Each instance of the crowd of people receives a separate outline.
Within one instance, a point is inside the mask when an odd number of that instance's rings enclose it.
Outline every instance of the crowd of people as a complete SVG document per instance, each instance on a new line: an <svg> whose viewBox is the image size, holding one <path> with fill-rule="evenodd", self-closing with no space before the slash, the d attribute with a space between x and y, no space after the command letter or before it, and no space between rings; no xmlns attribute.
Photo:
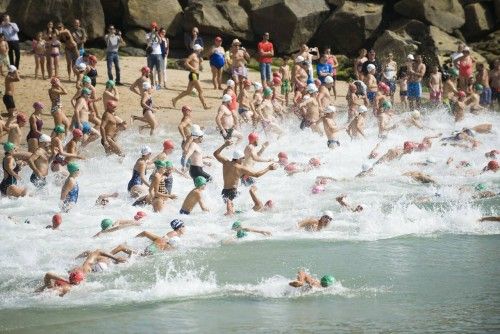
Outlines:
<svg viewBox="0 0 500 334"><path fill-rule="evenodd" d="M194 123L191 106L181 105L182 118L178 126L179 135L164 141L162 151L154 156L150 147L142 144L139 157L132 167L132 176L126 187L134 206L149 207L155 212L163 212L166 203L179 197L172 192L174 173L193 180L193 188L187 190L179 210L179 215L191 215L198 205L203 212L210 210L203 198L203 191L214 178L203 169L212 157L219 163L223 173L222 200L228 217L235 214L234 200L238 196L241 184L248 187L254 212L273 212L274 200L262 202L257 195L257 179L281 168L288 174L307 173L322 165L320 157L312 157L305 163L288 161L287 152L281 151L277 157L266 156L266 148L273 143L261 140L261 133L274 140L288 131L283 125L285 120L295 122L299 129L325 137L326 146L333 151L341 146L339 134L345 130L352 140L363 140L366 136L365 127L369 118L377 119L379 139L383 140L398 124L423 130L428 128L421 117L423 83L427 76L430 99L435 107L445 105L453 122L490 110L500 97L500 59L489 73L485 64L475 64L468 48L460 45L448 67L427 69L422 55L407 54L407 63L398 66L390 53L380 64L374 50L362 50L354 65L355 78L349 83L347 92L338 91L336 84L337 59L329 49L309 48L305 43L293 57L283 57L273 71L273 61L276 57L270 34L266 32L256 48L261 81L250 81L247 66L250 55L238 39L234 39L229 50L225 51L222 38L216 37L209 58L213 89L221 92L221 99L212 125L221 135L221 144L211 156L205 153L203 145L206 128ZM61 182L61 213L55 216L52 228L57 229L61 222L61 214L69 214L79 198L78 178L91 177L92 171L86 170L81 175L78 161L85 158L81 152L84 147L98 151L99 140L105 155L124 155L118 134L132 131L131 124L120 117L120 94L116 86L121 85L118 49L124 42L119 31L110 25L105 37L108 78L101 93L97 91L97 57L85 51L86 33L76 19L70 32L63 24L48 22L46 30L38 34L32 44L36 67L35 78L49 79L48 102L34 101L31 116L17 110L15 102L15 87L22 78L19 72L19 53L15 46L18 29L5 15L0 30L7 42L0 44L0 58L7 68L4 100L7 116L0 120L0 135L3 141L1 195L13 198L26 197L29 188L20 181L20 170L27 167L32 170L30 181L38 191L47 186L47 176L52 172ZM51 288L63 295L74 285L83 281L88 274L104 270L111 261L118 263L126 261L119 253L147 255L173 250L186 231L183 220L173 219L170 224L173 230L161 236L145 230L136 236L148 238L152 243L142 253L123 244L110 247L110 251L92 250L82 253L83 264L71 270L68 279L53 273L46 273L41 290ZM150 136L156 136L159 125L153 98L167 83L168 40L163 29L153 22L147 36L147 62L128 90L139 96L142 115L132 117L133 122L141 122L140 130L149 129ZM429 150L437 137L444 143L468 149L482 149L478 136L492 131L493 125L485 123L445 136L438 134L424 136L421 142L405 141L383 154L375 146L370 155L371 165L364 165L357 177L368 177L375 173L378 165L387 164L413 152ZM204 108L209 109L199 77L203 67L202 51L205 47L196 27L185 40L189 53L184 66L189 71L186 89L171 100L173 107L195 90ZM301 270L290 286L329 287L336 280L327 274L319 280ZM320 217L301 220L296 228L314 232L322 230L332 222L334 214L327 210ZM140 210L133 221L103 219L100 231L96 236L139 224L146 214ZM59 68L61 45L66 56L68 79L77 81L73 89L61 83ZM485 167L477 173L498 171L497 150L490 150L486 154ZM335 117L344 111L336 106L337 98L345 93L347 101L347 124L339 124ZM252 232L267 235L271 233L242 226L239 222L232 225L238 239ZM404 174L420 183L435 183L431 176L417 170ZM326 184L336 180L322 175L314 180L313 194L323 191ZM67 116L61 105L61 96L73 93L71 116ZM362 212L363 205L352 206L341 196L336 199L339 205L353 212ZM119 194L97 194L96 205L104 205ZM181 167L175 168L173 152L178 144L182 150ZM42 118L42 111L49 108L54 123L49 125ZM244 150L235 149L228 157L222 152L243 142L246 137ZM395 93L399 86L401 107L395 107ZM232 77L224 83L222 79L225 67ZM104 105L103 115L97 113L99 102ZM269 163L265 168L257 168L258 163ZM24 141L24 126L30 127ZM16 57L7 61L6 52ZM402 119L396 125L395 116ZM115 64L115 77L111 74Z"/></svg>

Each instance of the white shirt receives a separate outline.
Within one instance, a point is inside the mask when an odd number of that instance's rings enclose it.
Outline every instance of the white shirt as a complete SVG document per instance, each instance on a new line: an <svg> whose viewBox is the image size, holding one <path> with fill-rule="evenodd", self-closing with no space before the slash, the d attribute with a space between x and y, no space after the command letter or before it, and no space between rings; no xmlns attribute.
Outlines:
<svg viewBox="0 0 500 334"><path fill-rule="evenodd" d="M146 34L146 36L148 43L148 45L150 45L152 49L151 55L152 54L156 55L160 55L162 54L160 44L160 39L155 35L151 33Z"/></svg>

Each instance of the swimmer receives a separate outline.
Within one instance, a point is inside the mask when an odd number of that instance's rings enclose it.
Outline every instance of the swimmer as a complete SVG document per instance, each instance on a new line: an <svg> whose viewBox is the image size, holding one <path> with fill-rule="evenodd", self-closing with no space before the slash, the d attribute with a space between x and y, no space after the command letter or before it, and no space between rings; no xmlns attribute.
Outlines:
<svg viewBox="0 0 500 334"><path fill-rule="evenodd" d="M51 143L51 139L47 134L43 134L38 138L39 143L33 154L31 156L28 161L28 163L33 172L29 180L34 184L37 189L41 189L47 184L46 177L48 175L49 159L50 155L48 151Z"/></svg>
<svg viewBox="0 0 500 334"><path fill-rule="evenodd" d="M341 195L337 197L336 196L336 201L343 207L344 207L353 212L359 212L363 211L363 207L361 205L353 206L352 206L345 202L345 199L346 195Z"/></svg>
<svg viewBox="0 0 500 334"><path fill-rule="evenodd" d="M329 224L333 219L333 213L330 211L325 211L321 217L319 218L310 218L300 221L297 226L300 229L304 229L304 230L313 232L314 231L319 231L323 229L329 225Z"/></svg>
<svg viewBox="0 0 500 334"><path fill-rule="evenodd" d="M348 118L347 123L349 124L354 118L357 115L358 109L360 106L364 105L364 101L362 97L359 97L357 93L358 89L355 83L350 83L346 97L346 98L348 105Z"/></svg>
<svg viewBox="0 0 500 334"><path fill-rule="evenodd" d="M52 224L45 227L47 229L58 230L60 225L61 225L62 221L62 216L59 214L54 214L52 218Z"/></svg>
<svg viewBox="0 0 500 334"><path fill-rule="evenodd" d="M340 146L340 142L337 139L337 133L347 128L343 127L338 127L334 119L334 117L336 112L336 108L334 106L330 105L324 110L324 114L321 118L323 123L323 127L325 131L327 138L327 147L331 149L335 148Z"/></svg>
<svg viewBox="0 0 500 334"><path fill-rule="evenodd" d="M266 201L265 205L260 201L256 194L257 188L254 184L250 188L249 192L251 197L254 204L252 208L253 211L260 212L269 211L273 209L274 205L273 201L271 200Z"/></svg>
<svg viewBox="0 0 500 334"><path fill-rule="evenodd" d="M319 280L315 279L314 277L302 270L298 272L296 280L289 282L289 285L295 288L303 287L305 284L309 288L325 288L330 286L335 283L334 277L330 275L325 275Z"/></svg>
<svg viewBox="0 0 500 334"><path fill-rule="evenodd" d="M146 190L150 185L146 177L146 171L149 160L151 156L151 149L147 146L143 146L141 149L141 156L136 162L133 169L133 173L131 178L128 184L127 189L132 198L136 198L144 194Z"/></svg>
<svg viewBox="0 0 500 334"><path fill-rule="evenodd" d="M6 142L3 146L5 155L2 161L3 178L0 184L0 191L1 195L4 195L17 198L26 196L27 192L26 188L18 186L17 183L21 178L19 174L21 168L15 159L14 155L16 148L14 144L10 142Z"/></svg>
<svg viewBox="0 0 500 334"><path fill-rule="evenodd" d="M23 136L23 129L26 125L28 119L26 114L20 112L13 118L11 118L7 121L6 126L8 132L8 136L7 141L12 143L18 147L21 145L21 139ZM17 122L10 121L13 119Z"/></svg>
<svg viewBox="0 0 500 334"><path fill-rule="evenodd" d="M133 82L129 89L135 94L142 96L144 84L146 82L150 82L150 75L151 71L149 67L145 66L141 68L141 76Z"/></svg>
<svg viewBox="0 0 500 334"><path fill-rule="evenodd" d="M173 194L168 193L167 186L165 181L166 179L164 175L167 171L167 168L172 168L173 166L171 162L167 161L158 160L154 162L156 169L152 177L151 182L149 188L149 201L152 204L154 212L161 212L164 207L166 200L171 199L173 200L177 198L177 196Z"/></svg>
<svg viewBox="0 0 500 334"><path fill-rule="evenodd" d="M153 108L153 101L152 96L153 88L150 82L143 82L143 89L140 104L142 108L142 112L143 116L142 117L136 116L132 116L132 121L140 121L147 124L139 127L139 133L144 129L149 128L151 137L154 133L154 132L158 125L158 123L154 114L159 112L157 108Z"/></svg>
<svg viewBox="0 0 500 334"><path fill-rule="evenodd" d="M102 234L109 233L129 227L135 226L139 226L141 225L138 221L134 220L118 220L114 221L108 218L101 220L101 229L98 233L93 236L94 238L97 237L101 236Z"/></svg>
<svg viewBox="0 0 500 334"><path fill-rule="evenodd" d="M182 214L189 215L192 211L194 207L198 204L203 211L207 212L209 211L208 207L204 203L202 196L202 192L205 190L207 181L203 176L197 176L194 180L195 188L190 191L186 197L183 203L179 213Z"/></svg>
<svg viewBox="0 0 500 334"><path fill-rule="evenodd" d="M320 118L320 106L317 99L318 91L317 87L313 84L309 84L305 90L310 94L311 98L307 99L299 104L298 107L304 110L303 118L299 129L303 130L309 126L313 131L322 135L322 132L317 123L319 122Z"/></svg>
<svg viewBox="0 0 500 334"><path fill-rule="evenodd" d="M362 171L354 177L358 178L368 176L372 176L373 174L373 167L369 165L364 163L363 165L362 163Z"/></svg>
<svg viewBox="0 0 500 334"><path fill-rule="evenodd" d="M182 138L181 149L185 150L187 145L186 144L188 139L190 135L190 131L189 130L193 124L192 115L192 110L190 106L184 105L181 109L182 115L183 115L181 120L178 126L178 130Z"/></svg>
<svg viewBox="0 0 500 334"><path fill-rule="evenodd" d="M430 183L434 185L437 185L437 182L428 175L420 172L414 171L409 171L411 172L406 172L402 174L402 175L410 177L416 181L420 182L421 183L428 184Z"/></svg>
<svg viewBox="0 0 500 334"><path fill-rule="evenodd" d="M66 153L65 157L65 161L68 163L76 159L84 160L86 158L78 153L77 150L77 144L83 140L83 134L82 130L78 129L73 129L72 134L72 138L68 142L64 148L64 150Z"/></svg>
<svg viewBox="0 0 500 334"><path fill-rule="evenodd" d="M238 113L243 121L248 122L251 120L254 115L255 111L255 107L253 102L253 97L251 91L252 83L248 80L244 80L243 88L240 92L237 101L239 105L238 108Z"/></svg>
<svg viewBox="0 0 500 334"><path fill-rule="evenodd" d="M116 87L115 81L111 80L107 80L105 84L105 91L103 92L102 99L104 108L105 110L109 101L113 101L117 103L119 102L119 95L118 91Z"/></svg>
<svg viewBox="0 0 500 334"><path fill-rule="evenodd" d="M105 152L109 155L114 153L123 158L124 154L120 146L118 145L117 140L118 133L126 128L127 123L116 116L117 105L116 101L108 101L107 106L102 116L100 125L101 143L104 148Z"/></svg>
<svg viewBox="0 0 500 334"><path fill-rule="evenodd" d="M491 221L494 222L500 222L500 216L484 216L479 219L479 222Z"/></svg>
<svg viewBox="0 0 500 334"><path fill-rule="evenodd" d="M496 160L490 160L487 165L483 168L482 173L489 171L491 171L495 173L500 169L499 164Z"/></svg>
<svg viewBox="0 0 500 334"><path fill-rule="evenodd" d="M247 235L248 232L258 233L263 235L266 236L271 236L271 232L255 229L253 228L243 227L240 221L237 221L233 223L231 228L232 230L237 232L237 238L241 238Z"/></svg>
<svg viewBox="0 0 500 334"><path fill-rule="evenodd" d="M358 107L358 113L349 124L347 127L346 131L351 138L352 141L352 139L356 139L358 138L358 134L362 136L362 137L366 139L366 137L364 133L364 129L366 116L368 110L366 106L362 105Z"/></svg>
<svg viewBox="0 0 500 334"><path fill-rule="evenodd" d="M116 192L112 193L107 193L99 195L95 203L96 206L106 206L109 202L109 198L116 198L120 195Z"/></svg>
<svg viewBox="0 0 500 334"><path fill-rule="evenodd" d="M61 202L61 208L63 212L67 212L76 204L78 200L79 190L79 186L76 178L80 175L80 170L79 165L73 162L67 163L67 168L69 175L66 180L61 190L60 198Z"/></svg>
<svg viewBox="0 0 500 334"><path fill-rule="evenodd" d="M184 162L188 161L190 158L189 174L194 181L197 176L203 176L209 183L212 179L211 176L203 170L204 163L203 159L207 159L208 157L203 155L203 151L199 145L203 140L204 132L198 128L191 131L192 142L188 145L187 151L184 158Z"/></svg>
<svg viewBox="0 0 500 334"><path fill-rule="evenodd" d="M242 135L237 130L239 126L238 120L236 112L232 112L229 108L231 101L231 96L225 93L222 98L222 103L219 108L215 120L217 129L219 129L223 139L228 140L232 138L233 136L237 138L237 142L240 142L242 139Z"/></svg>
<svg viewBox="0 0 500 334"><path fill-rule="evenodd" d="M248 144L243 151L245 156L243 162L243 166L247 168L253 168L256 162L273 162L273 159L265 159L261 157L265 150L269 144L268 142L263 143L261 148L258 151L257 148L259 145L259 135L255 132L253 132L248 135ZM255 183L255 180L245 175L241 179L242 185L249 186Z"/></svg>

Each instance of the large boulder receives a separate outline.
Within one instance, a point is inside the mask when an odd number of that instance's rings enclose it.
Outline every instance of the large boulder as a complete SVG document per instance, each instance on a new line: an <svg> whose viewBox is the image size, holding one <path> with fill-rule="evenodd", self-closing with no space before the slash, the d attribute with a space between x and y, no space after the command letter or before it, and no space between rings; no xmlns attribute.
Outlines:
<svg viewBox="0 0 500 334"><path fill-rule="evenodd" d="M182 18L182 8L177 0L150 0L146 1L142 0L124 0L125 10L125 24L129 27L137 27L145 29L150 29L151 22L155 21L160 26L166 29L168 35L175 36L180 31Z"/></svg>
<svg viewBox="0 0 500 334"><path fill-rule="evenodd" d="M195 26L199 28L202 34L219 35L234 38L234 37L248 41L253 40L254 36L250 27L250 20L245 10L233 2L227 2L199 0L192 1L184 10L183 26L186 31L190 31Z"/></svg>
<svg viewBox="0 0 500 334"><path fill-rule="evenodd" d="M0 13L4 13L8 11L8 8L10 4L11 0L0 0Z"/></svg>
<svg viewBox="0 0 500 334"><path fill-rule="evenodd" d="M500 0L493 0L493 1L495 12L496 23L500 23Z"/></svg>
<svg viewBox="0 0 500 334"><path fill-rule="evenodd" d="M486 4L480 3L476 3L465 6L465 14L466 20L462 30L466 38L472 38L484 35L490 31L494 28L494 20L493 16L491 12L491 8Z"/></svg>
<svg viewBox="0 0 500 334"><path fill-rule="evenodd" d="M373 37L382 20L383 5L379 3L373 3L367 2L359 3L352 1L345 1L342 7L337 10L326 20L322 23L315 36L314 40L321 46L331 46L333 51L352 55L357 53L359 49L366 46L367 40Z"/></svg>
<svg viewBox="0 0 500 334"><path fill-rule="evenodd" d="M35 1L25 0L17 0L9 3L8 10L13 22L16 22L19 26L21 33L29 37L33 37L36 33L43 30L49 20L57 21L61 21L67 26L71 26L74 19L80 19L83 27L86 28L89 40L97 39L103 36L105 31L104 11L99 0L74 1L72 0L60 0L56 1L50 0L39 0Z"/></svg>
<svg viewBox="0 0 500 334"><path fill-rule="evenodd" d="M470 44L475 50L485 58L489 63L493 63L495 60L500 58L500 29L488 35L482 40L478 42Z"/></svg>
<svg viewBox="0 0 500 334"><path fill-rule="evenodd" d="M143 29L139 28L132 28L127 30L125 34L125 38L128 42L134 46L144 48L146 47L146 36L147 32Z"/></svg>
<svg viewBox="0 0 500 334"><path fill-rule="evenodd" d="M101 0L101 4L103 8L105 16L105 22L107 26L111 24L121 28L123 27L123 22L125 11L124 0Z"/></svg>
<svg viewBox="0 0 500 334"><path fill-rule="evenodd" d="M414 41L407 33L399 34L395 32L390 30L386 30L374 43L374 48L380 58L385 57L389 53L393 53L394 59L398 64L402 64L406 61L406 57L410 54L415 54L418 50L418 45Z"/></svg>
<svg viewBox="0 0 500 334"><path fill-rule="evenodd" d="M395 4L394 7L395 11L400 14L409 18L425 21L450 33L455 29L460 28L465 22L464 10L458 0L402 0Z"/></svg>
<svg viewBox="0 0 500 334"><path fill-rule="evenodd" d="M323 20L327 17L330 10L324 0L310 0L306 1L296 0L267 0L262 2L260 6L251 11L251 21L254 32L258 37L265 32L269 32L272 40L275 44L275 51L282 53L290 53L299 49L300 45L310 40Z"/></svg>
<svg viewBox="0 0 500 334"><path fill-rule="evenodd" d="M247 11L252 11L260 6L264 0L239 0L239 5L245 9Z"/></svg>

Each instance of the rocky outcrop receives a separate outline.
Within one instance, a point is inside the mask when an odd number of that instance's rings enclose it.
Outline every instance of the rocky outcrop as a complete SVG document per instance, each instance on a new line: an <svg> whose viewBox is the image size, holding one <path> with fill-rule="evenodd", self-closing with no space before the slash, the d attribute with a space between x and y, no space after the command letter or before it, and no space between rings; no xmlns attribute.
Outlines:
<svg viewBox="0 0 500 334"><path fill-rule="evenodd" d="M218 35L250 41L255 39L251 29L249 16L244 9L233 2L208 1L194 0L184 10L183 26L185 31L190 31L194 26L198 27L203 34Z"/></svg>
<svg viewBox="0 0 500 334"><path fill-rule="evenodd" d="M124 2L123 0L100 0L104 11L106 26L111 24L117 26L122 30L123 24L123 20L125 11Z"/></svg>
<svg viewBox="0 0 500 334"><path fill-rule="evenodd" d="M395 11L400 14L409 18L413 18L421 21L425 21L445 31L450 33L455 29L460 28L465 22L464 10L458 0L402 0L395 4L394 7Z"/></svg>
<svg viewBox="0 0 500 334"><path fill-rule="evenodd" d="M273 41L275 42L275 51L282 53L289 53L294 52L299 49L300 45L310 40L324 19L327 17L330 10L324 0L310 0L306 1L296 0L268 0L262 2L261 5L253 10L250 15L253 29L256 36L260 36L265 32L269 32Z"/></svg>
<svg viewBox="0 0 500 334"><path fill-rule="evenodd" d="M341 53L354 54L363 47L366 47L366 41L374 36L374 33L380 25L382 18L383 5L378 3L359 3L352 1L345 1L342 7L335 11L321 26L315 36L315 41L319 44L324 46L331 45L335 51Z"/></svg>
<svg viewBox="0 0 500 334"><path fill-rule="evenodd" d="M393 53L394 59L398 64L402 64L406 61L406 57L410 54L415 54L418 50L418 46L408 34L399 34L395 32L390 30L386 30L376 41L374 45L375 50L380 57L385 57L389 52Z"/></svg>
<svg viewBox="0 0 500 334"><path fill-rule="evenodd" d="M486 38L482 41L470 44L474 49L485 58L489 63L493 63L493 61L500 58L500 29L486 36Z"/></svg>
<svg viewBox="0 0 500 334"><path fill-rule="evenodd" d="M143 29L139 28L135 28L131 29L128 29L125 35L126 40L131 44L135 46L144 47L146 46L146 36L147 32Z"/></svg>
<svg viewBox="0 0 500 334"><path fill-rule="evenodd" d="M479 3L476 3L465 6L465 17L466 19L465 24L462 29L465 37L470 38L474 38L479 36L484 35L492 30L494 26L494 20L490 5L489 4Z"/></svg>
<svg viewBox="0 0 500 334"><path fill-rule="evenodd" d="M139 27L145 29L150 29L151 22L155 21L160 26L164 27L166 30L168 35L173 36L180 32L182 17L182 8L177 0L150 0L146 1L142 0L124 0L125 8L125 25L132 27Z"/></svg>

